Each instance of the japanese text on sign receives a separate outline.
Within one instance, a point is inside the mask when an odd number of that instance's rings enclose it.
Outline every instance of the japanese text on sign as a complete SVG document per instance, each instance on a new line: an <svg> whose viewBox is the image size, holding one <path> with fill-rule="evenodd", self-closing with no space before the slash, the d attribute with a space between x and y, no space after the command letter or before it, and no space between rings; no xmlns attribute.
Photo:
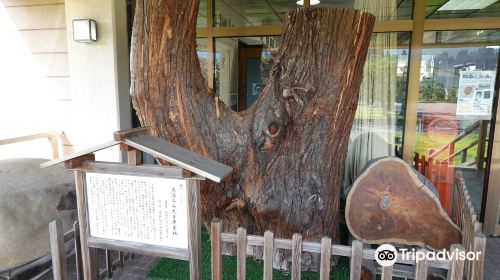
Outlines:
<svg viewBox="0 0 500 280"><path fill-rule="evenodd" d="M182 179L172 179L109 174L87 173L86 177L88 213L90 236L96 237L178 248L188 248L187 227L187 206L186 181Z"/></svg>

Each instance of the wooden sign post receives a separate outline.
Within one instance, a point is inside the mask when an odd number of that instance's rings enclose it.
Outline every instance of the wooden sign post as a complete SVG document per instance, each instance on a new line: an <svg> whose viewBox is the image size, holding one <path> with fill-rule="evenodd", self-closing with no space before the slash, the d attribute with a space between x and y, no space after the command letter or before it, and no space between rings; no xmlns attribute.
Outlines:
<svg viewBox="0 0 500 280"><path fill-rule="evenodd" d="M182 148L166 141L149 135L149 129L141 129L116 132L114 141L53 161L40 165L45 167L64 162L67 168L74 170L75 177L83 270L84 280L97 280L99 273L97 265L97 249L125 251L148 255L186 260L190 263L190 279L201 279L201 229L200 182L206 178L219 182L231 173L232 168ZM93 153L99 150L120 144L127 151L129 164L102 162L96 162ZM148 153L177 166L140 165L140 151Z"/></svg>

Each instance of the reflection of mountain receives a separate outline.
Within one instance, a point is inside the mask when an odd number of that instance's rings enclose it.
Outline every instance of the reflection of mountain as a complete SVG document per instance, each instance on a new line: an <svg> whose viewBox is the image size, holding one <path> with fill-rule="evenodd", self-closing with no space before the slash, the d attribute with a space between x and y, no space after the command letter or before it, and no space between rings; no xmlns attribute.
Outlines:
<svg viewBox="0 0 500 280"><path fill-rule="evenodd" d="M422 57L422 65L427 66L422 69L424 77L431 77L440 81L448 88L458 84L459 74L461 70L469 71L478 70L496 70L496 66L498 59L499 50L494 48L484 47L466 47L462 48L425 48Z"/></svg>

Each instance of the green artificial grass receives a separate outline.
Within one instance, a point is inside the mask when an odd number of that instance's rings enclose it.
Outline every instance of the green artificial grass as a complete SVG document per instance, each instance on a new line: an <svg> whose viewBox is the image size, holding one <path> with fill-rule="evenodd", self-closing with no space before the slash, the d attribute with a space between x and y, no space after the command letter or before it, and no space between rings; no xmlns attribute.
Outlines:
<svg viewBox="0 0 500 280"><path fill-rule="evenodd" d="M147 280L172 280L189 279L189 266L187 261L168 259L163 258L159 261L147 275ZM204 230L202 234L202 279L211 279L211 269L210 242L208 233ZM263 261L248 257L246 265L246 280L261 280L263 276ZM237 261L235 256L222 256L223 275L223 279L236 279ZM336 268L332 270L330 279L340 280L349 279L349 260L346 258L341 258ZM273 280L286 280L290 279L290 275L284 272L277 270L273 270ZM302 272L302 279L309 280L314 280L319 279L319 274L314 272Z"/></svg>

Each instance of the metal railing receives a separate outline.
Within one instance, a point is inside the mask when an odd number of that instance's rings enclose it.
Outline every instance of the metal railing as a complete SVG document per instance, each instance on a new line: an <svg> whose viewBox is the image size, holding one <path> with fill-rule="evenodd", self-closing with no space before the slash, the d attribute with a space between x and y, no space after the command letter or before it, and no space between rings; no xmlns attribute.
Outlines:
<svg viewBox="0 0 500 280"><path fill-rule="evenodd" d="M461 155L460 163L465 163L467 160L468 150L477 145L478 145L476 160L476 165L478 169L482 169L484 164L485 159L484 155L486 146L487 138L487 129L489 120L478 120L469 126L461 133L455 137L448 143L436 150L430 149L428 156L429 160L434 160L445 151L448 151L448 156L438 162L443 162L454 163L455 156ZM468 145L455 153L455 147L456 143L463 139L479 128L479 135L478 139L472 142Z"/></svg>

